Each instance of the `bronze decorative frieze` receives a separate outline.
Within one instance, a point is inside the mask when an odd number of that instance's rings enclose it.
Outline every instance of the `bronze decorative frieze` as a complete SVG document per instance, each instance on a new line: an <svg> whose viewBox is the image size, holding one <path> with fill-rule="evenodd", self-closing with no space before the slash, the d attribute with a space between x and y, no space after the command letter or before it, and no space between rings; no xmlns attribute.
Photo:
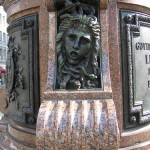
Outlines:
<svg viewBox="0 0 150 150"><path fill-rule="evenodd" d="M144 14L137 12L127 11L123 10L125 11L121 11L121 29L122 37L121 35L122 41L122 52L123 76L124 106L124 113L125 127L127 128L134 127L150 122L150 99L149 101L150 93L150 41L150 16L146 14Z"/></svg>
<svg viewBox="0 0 150 150"><path fill-rule="evenodd" d="M9 117L19 124L22 124L28 127L35 127L37 115L39 107L39 95L38 74L38 19L37 21L38 16L36 14L34 15L26 16L16 20L11 23L7 30L8 30L9 35L8 50L8 55L6 67L7 72L6 75L6 86L9 99Z"/></svg>
<svg viewBox="0 0 150 150"><path fill-rule="evenodd" d="M56 46L57 58L57 75L56 88L61 89L86 89L101 88L100 65L100 25L98 21L97 11L98 12L95 8L95 1L93 2L79 1L75 2L70 0L66 0L64 3L64 8L59 10L58 9L58 30ZM59 5L58 8L59 9Z"/></svg>
<svg viewBox="0 0 150 150"><path fill-rule="evenodd" d="M8 49L9 47L8 52L6 70L7 70L6 73L6 88L8 93L9 101L10 102L15 101L17 109L19 109L19 102L17 98L18 94L17 93L16 88L19 87L23 89L24 89L24 76L22 74L23 69L18 63L17 64L19 55L23 55L23 54L18 44L15 43L15 37L10 36L8 44ZM23 58L24 60L24 55Z"/></svg>

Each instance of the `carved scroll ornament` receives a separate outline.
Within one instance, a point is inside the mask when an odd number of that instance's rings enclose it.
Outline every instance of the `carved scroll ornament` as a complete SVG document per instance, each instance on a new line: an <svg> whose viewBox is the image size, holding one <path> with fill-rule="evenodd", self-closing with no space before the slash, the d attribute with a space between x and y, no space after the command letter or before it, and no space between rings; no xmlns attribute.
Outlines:
<svg viewBox="0 0 150 150"><path fill-rule="evenodd" d="M17 93L15 89L18 87L22 87L20 88L24 89L24 78L22 74L23 69L22 68L22 67L18 65L17 60L18 62L18 57L19 55L23 55L23 54L18 44L15 43L15 37L10 37L9 39L8 46L9 50L8 48L8 54L7 63L6 70L7 68L6 79L6 87L8 94L9 98L9 102L13 101L17 102L16 103L17 108L19 108L19 103L17 99L18 94Z"/></svg>

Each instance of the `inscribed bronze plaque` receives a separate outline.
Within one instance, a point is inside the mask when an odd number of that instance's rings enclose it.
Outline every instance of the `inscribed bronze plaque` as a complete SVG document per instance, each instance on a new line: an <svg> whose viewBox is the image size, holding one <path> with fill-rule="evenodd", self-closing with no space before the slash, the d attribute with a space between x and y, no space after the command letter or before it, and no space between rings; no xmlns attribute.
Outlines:
<svg viewBox="0 0 150 150"><path fill-rule="evenodd" d="M121 11L121 29L122 49L122 53L123 77L124 105L124 114L125 126L126 128L133 127L144 124L150 122L150 16L146 14L142 14L137 12L125 11Z"/></svg>
<svg viewBox="0 0 150 150"><path fill-rule="evenodd" d="M133 65L134 79L135 87L134 91L135 95L135 103L139 103L143 104L143 112L144 114L149 113L150 109L150 24L147 24L147 26L142 26L142 21L140 24L140 33L138 36L133 34L132 48L133 52L133 60L134 58Z"/></svg>

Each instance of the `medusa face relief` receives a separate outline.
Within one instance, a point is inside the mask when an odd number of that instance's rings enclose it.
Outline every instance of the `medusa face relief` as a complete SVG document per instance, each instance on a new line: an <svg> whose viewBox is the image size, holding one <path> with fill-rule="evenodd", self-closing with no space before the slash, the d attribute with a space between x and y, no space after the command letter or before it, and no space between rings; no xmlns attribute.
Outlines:
<svg viewBox="0 0 150 150"><path fill-rule="evenodd" d="M79 25L73 25L66 33L66 35L64 39L64 45L66 57L68 62L72 65L76 65L80 63L82 61L87 57L89 56L92 42L92 37L90 33L88 27L87 29L86 25L81 24Z"/></svg>
<svg viewBox="0 0 150 150"><path fill-rule="evenodd" d="M88 89L100 87L99 68L99 61L98 56L100 48L100 26L98 22L96 17L92 15L78 14L79 13L71 15L68 11L67 15L65 12L60 18L61 19L61 23L59 27L59 32L57 36L57 44L56 48L57 52L57 62L58 66L57 73L58 73L57 78L57 87L60 89Z"/></svg>

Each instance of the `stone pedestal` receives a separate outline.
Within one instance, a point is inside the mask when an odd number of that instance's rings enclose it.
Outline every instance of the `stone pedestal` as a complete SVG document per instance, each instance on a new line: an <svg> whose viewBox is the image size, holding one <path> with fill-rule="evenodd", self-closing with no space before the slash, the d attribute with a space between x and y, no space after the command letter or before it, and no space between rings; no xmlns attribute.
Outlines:
<svg viewBox="0 0 150 150"><path fill-rule="evenodd" d="M35 130L33 129L26 128L19 125L18 125L12 121L10 120L9 119L8 127L7 131L4 131L0 133L0 141L1 139L0 145L1 143L0 148L9 150L11 149L24 150L28 149L29 150L34 150L36 147L35 139L36 141L35 134Z"/></svg>
<svg viewBox="0 0 150 150"><path fill-rule="evenodd" d="M69 89L58 89L54 88L56 76L56 69L57 65L56 56L56 37L58 30L57 10L53 0L1 0L0 5L3 5L8 17L8 23L13 25L13 27L17 27L23 24L25 29L30 28L35 25L35 24L27 19L24 19L20 22L17 20L36 14L37 18L38 26L37 25L38 32L36 37L38 45L31 41L24 46L28 48L28 44L36 46L38 50L38 59L34 60L38 62L38 66L34 71L35 73L38 69L39 79L39 87L35 87L39 89L40 101L39 111L36 112L38 115L35 129L31 124L36 116L28 117L31 112L32 108L25 103L26 109L22 109L23 114L27 115L27 126L17 123L17 119L9 116L8 130L6 131L6 127L0 122L0 130L5 131L0 133L0 148L7 149L40 149L55 150L66 149L87 150L100 149L104 150L127 149L141 149L148 150L150 147L150 125L148 124L127 130L124 125L123 92L124 90L122 64L121 41L121 25L120 10L131 10L140 12L150 14L150 5L149 0L142 1L138 0L101 0L99 6L100 10L96 12L99 17L101 40L101 71L103 88L68 90ZM18 45L22 40L26 40L25 37L18 37ZM30 54L25 58L31 58ZM13 28L8 28L10 32ZM28 32L23 32L23 36ZM36 96L33 101L36 102ZM36 74L35 76L34 76L37 81Z"/></svg>
<svg viewBox="0 0 150 150"><path fill-rule="evenodd" d="M48 72L47 89L44 93L45 97L40 107L37 124L37 148L40 149L71 149L80 149L84 150L101 149L119 149L119 132L117 120L116 115L116 111L112 97L112 93L110 76L109 63L108 35L108 19L107 17L108 13L107 9L108 3L107 1L101 1L100 6L104 9L100 10L101 38L101 44L102 50L101 54L102 58L102 67L103 89L67 90L53 89L54 86L56 65L57 63L55 59L57 55L56 50L56 40L55 36L57 31L57 11L54 7L54 3L50 0L46 3L49 13L49 53Z"/></svg>

